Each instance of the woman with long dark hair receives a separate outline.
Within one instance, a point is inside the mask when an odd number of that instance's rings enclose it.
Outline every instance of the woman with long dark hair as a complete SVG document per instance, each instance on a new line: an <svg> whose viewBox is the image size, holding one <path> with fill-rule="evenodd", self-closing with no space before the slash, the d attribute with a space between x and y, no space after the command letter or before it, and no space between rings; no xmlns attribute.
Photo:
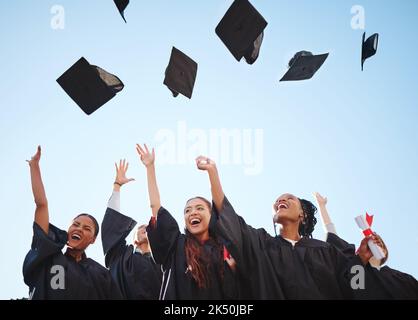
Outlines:
<svg viewBox="0 0 418 320"><path fill-rule="evenodd" d="M161 205L159 192L156 179L154 162L155 158L154 148L151 153L146 146L137 145L137 150L141 160L147 170L148 189L152 214L151 220L147 228L148 236L155 261L163 267L163 282L160 294L160 299L231 299L238 298L238 292L234 261L227 252L222 239L214 232L210 228L212 204L204 197L196 197L189 199L186 203L184 210L185 234L181 233L178 224L169 212Z"/></svg>

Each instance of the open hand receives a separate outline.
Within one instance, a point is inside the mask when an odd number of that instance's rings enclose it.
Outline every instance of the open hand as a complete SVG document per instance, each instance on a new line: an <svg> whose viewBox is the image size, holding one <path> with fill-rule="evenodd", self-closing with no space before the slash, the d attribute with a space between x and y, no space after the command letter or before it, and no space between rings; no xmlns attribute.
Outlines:
<svg viewBox="0 0 418 320"><path fill-rule="evenodd" d="M136 149L138 153L143 164L147 167L148 167L154 164L155 158L155 152L153 147L151 154L149 151L146 144L145 143L143 149L138 143L136 146Z"/></svg>
<svg viewBox="0 0 418 320"><path fill-rule="evenodd" d="M127 169L128 171L129 163L124 159L119 161L119 167L115 162L116 174L115 182L116 182L121 185L123 185L131 181L132 181L136 180L132 178L127 178L126 175Z"/></svg>
<svg viewBox="0 0 418 320"><path fill-rule="evenodd" d="M327 198L322 196L322 195L317 192L314 192L314 195L316 199L319 206L325 206L327 203Z"/></svg>

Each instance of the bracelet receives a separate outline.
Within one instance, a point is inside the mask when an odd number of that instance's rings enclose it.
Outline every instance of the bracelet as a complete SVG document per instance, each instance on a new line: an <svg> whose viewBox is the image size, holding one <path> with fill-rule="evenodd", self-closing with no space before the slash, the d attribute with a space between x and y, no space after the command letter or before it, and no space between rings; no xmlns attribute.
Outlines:
<svg viewBox="0 0 418 320"><path fill-rule="evenodd" d="M115 180L114 184L119 185L121 188L123 184L120 183L116 181Z"/></svg>

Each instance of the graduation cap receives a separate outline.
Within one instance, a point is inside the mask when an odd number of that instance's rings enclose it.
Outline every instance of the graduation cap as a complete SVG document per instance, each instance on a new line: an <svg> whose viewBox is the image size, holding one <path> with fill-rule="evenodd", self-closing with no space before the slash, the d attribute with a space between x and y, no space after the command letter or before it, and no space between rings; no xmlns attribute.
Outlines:
<svg viewBox="0 0 418 320"><path fill-rule="evenodd" d="M370 58L371 57L376 54L377 50L378 42L379 35L376 33L371 36L365 41L366 32L363 33L362 42L362 57L361 62L362 72L363 70L363 65L366 59Z"/></svg>
<svg viewBox="0 0 418 320"><path fill-rule="evenodd" d="M117 92L121 91L123 89L124 85L119 78L96 66L92 65L83 57L82 57L56 80L62 88L87 115L89 115L95 111L115 96Z"/></svg>
<svg viewBox="0 0 418 320"><path fill-rule="evenodd" d="M175 47L173 47L171 53L170 60L165 72L165 78L163 83L172 91L174 97L177 97L180 92L182 94L190 99L192 94L197 73L198 64L193 60Z"/></svg>
<svg viewBox="0 0 418 320"><path fill-rule="evenodd" d="M318 55L314 55L308 51L300 51L295 54L293 58L289 61L288 70L284 76L279 81L291 81L304 80L312 78L313 76L322 65L327 58L329 53L322 54Z"/></svg>
<svg viewBox="0 0 418 320"><path fill-rule="evenodd" d="M124 11L128 5L129 4L129 0L114 0L114 2L117 7L117 8L125 22L126 24L126 20L124 16Z"/></svg>
<svg viewBox="0 0 418 320"><path fill-rule="evenodd" d="M235 0L217 26L215 30L216 33L238 62L243 56L248 64L252 64L257 60L262 42L264 33L263 31L267 25L266 21L256 9L251 4L248 0Z"/></svg>

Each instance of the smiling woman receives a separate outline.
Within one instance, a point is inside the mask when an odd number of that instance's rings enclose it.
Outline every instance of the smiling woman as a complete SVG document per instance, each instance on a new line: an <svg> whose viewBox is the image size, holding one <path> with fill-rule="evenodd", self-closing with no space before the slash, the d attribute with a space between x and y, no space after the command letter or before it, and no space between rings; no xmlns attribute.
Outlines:
<svg viewBox="0 0 418 320"><path fill-rule="evenodd" d="M147 230L152 251L156 262L162 265L163 277L160 299L189 299L239 299L238 279L234 261L226 251L223 240L214 232L210 230L211 214L211 203L203 197L196 197L188 200L184 210L185 234L181 234L178 224L170 213L161 205L159 192L156 179L154 163L155 159L155 151L149 152L147 146L142 147L137 144L137 150L143 163L147 170L148 188L152 211L152 217Z"/></svg>
<svg viewBox="0 0 418 320"><path fill-rule="evenodd" d="M76 216L68 230L67 253L73 257L77 262L81 260L82 255L89 245L94 243L96 238L99 231L99 226L97 220L92 216L86 213L83 213Z"/></svg>
<svg viewBox="0 0 418 320"><path fill-rule="evenodd" d="M270 235L262 228L256 229L247 224L243 218L237 214L223 192L217 170L208 170L214 204L214 210L216 218L215 230L230 243L231 252L236 258L240 267L243 278L246 282L244 286L249 287L254 299L344 299L362 298L350 285L352 280L351 267L356 266L361 267L367 263L367 255L364 250L360 250L358 255L348 257L344 255L336 248L325 242L311 238L316 222L315 214L317 209L312 203L288 193L279 196L273 204L273 222L281 224L280 234L274 237Z"/></svg>
<svg viewBox="0 0 418 320"><path fill-rule="evenodd" d="M83 213L75 217L67 232L61 230L49 223L49 216L47 199L41 176L39 163L41 156L41 149L39 145L35 155L28 161L30 168L32 188L36 206L33 228L34 234L31 249L25 257L23 268L24 281L29 286L31 299L114 299L122 298L119 289L112 279L109 271L98 263L91 259L86 257L85 250L89 245L94 243L100 228L95 218L89 214ZM68 245L65 254L61 253L65 245Z"/></svg>
<svg viewBox="0 0 418 320"><path fill-rule="evenodd" d="M207 288L210 284L209 280L209 275L211 272L208 261L205 261L205 252L203 244L212 242L215 255L213 256L214 260L218 262L219 265L215 271L222 275L223 275L222 265L223 255L223 244L217 239L216 235L211 236L209 232L209 225L211 217L211 203L203 197L195 197L186 201L186 206L184 210L184 217L186 228L185 232L186 234L185 248L186 258L189 264L188 269L199 288Z"/></svg>
<svg viewBox="0 0 418 320"><path fill-rule="evenodd" d="M300 199L292 194L287 193L280 196L273 205L273 220L274 224L278 223L282 225L282 232L289 235L287 238L295 238L294 241L299 240L301 236L311 238L317 220L315 216L317 209L310 201L304 199Z"/></svg>

